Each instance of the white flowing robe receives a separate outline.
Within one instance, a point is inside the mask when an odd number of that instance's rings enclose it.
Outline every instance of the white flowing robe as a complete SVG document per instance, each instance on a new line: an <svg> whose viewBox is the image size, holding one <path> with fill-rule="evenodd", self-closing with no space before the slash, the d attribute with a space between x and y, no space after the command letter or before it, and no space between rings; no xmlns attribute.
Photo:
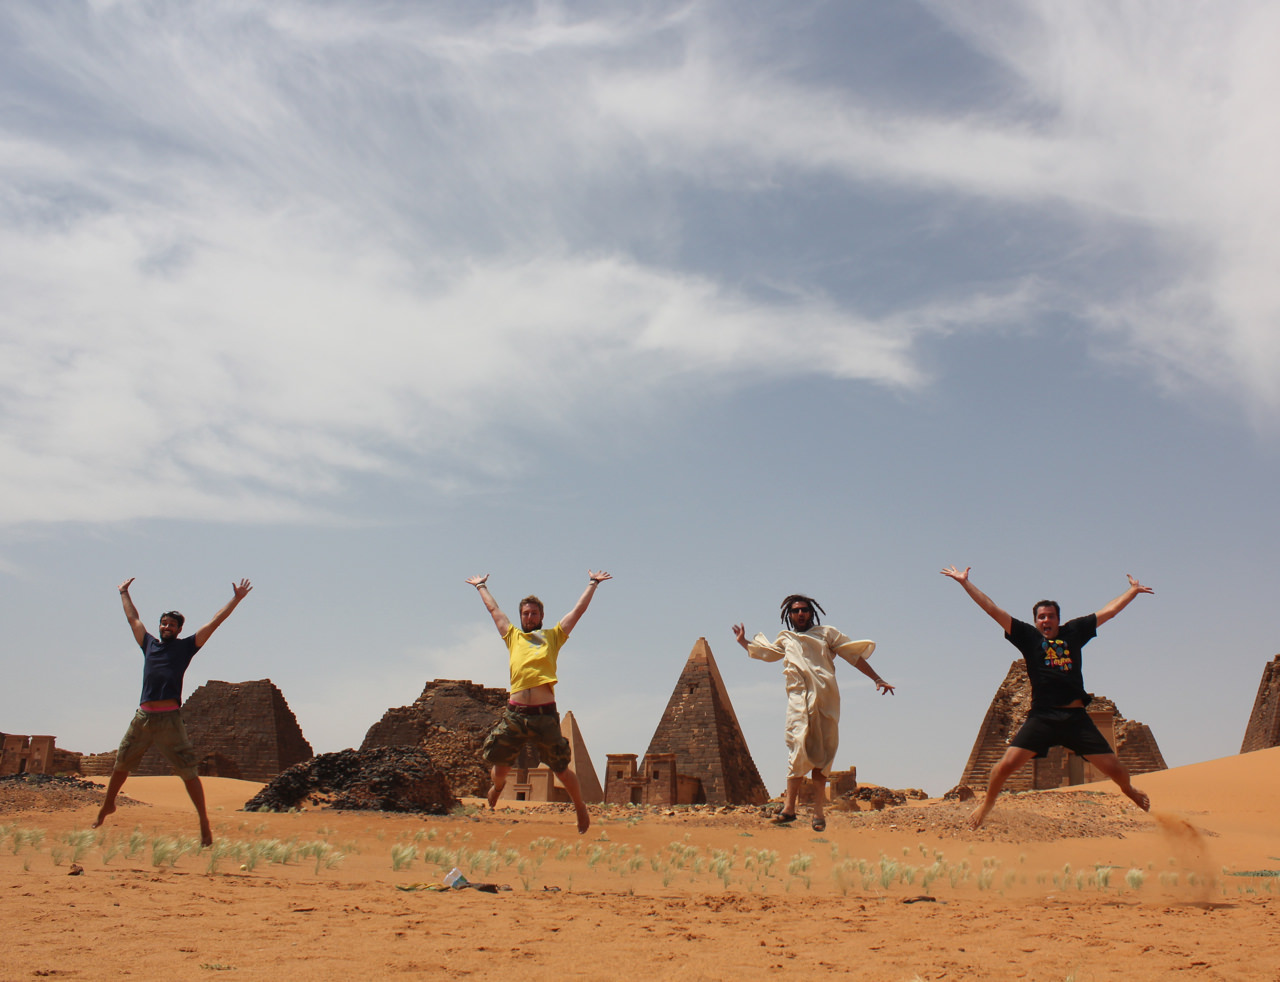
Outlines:
<svg viewBox="0 0 1280 982"><path fill-rule="evenodd" d="M804 777L817 768L825 775L829 774L838 748L838 727L840 716L840 695L835 676L835 659L837 655L853 665L869 656L875 649L875 643L868 640L854 641L833 627L821 624L803 633L784 630L772 644L762 633L758 633L747 646L750 657L768 662L783 661L783 672L787 695L786 740L789 753L788 777Z"/></svg>

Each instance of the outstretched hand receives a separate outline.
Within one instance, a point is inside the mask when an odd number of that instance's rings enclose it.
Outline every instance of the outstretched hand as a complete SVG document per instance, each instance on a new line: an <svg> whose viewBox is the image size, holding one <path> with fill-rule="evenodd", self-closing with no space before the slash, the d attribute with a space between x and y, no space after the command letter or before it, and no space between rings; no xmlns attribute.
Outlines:
<svg viewBox="0 0 1280 982"><path fill-rule="evenodd" d="M248 579L242 579L238 584L232 583L234 597L236 601L240 601L251 591L252 587Z"/></svg>
<svg viewBox="0 0 1280 982"><path fill-rule="evenodd" d="M603 570L597 572L593 572L589 569L588 571L589 579L592 583L598 584L612 578L611 574Z"/></svg>
<svg viewBox="0 0 1280 982"><path fill-rule="evenodd" d="M882 679L875 681L875 687L878 693L883 695L884 694L895 695L895 687Z"/></svg>
<svg viewBox="0 0 1280 982"><path fill-rule="evenodd" d="M747 647L748 645L746 638L745 624L736 624L731 627L736 640L742 646Z"/></svg>
<svg viewBox="0 0 1280 982"><path fill-rule="evenodd" d="M1153 589L1142 585L1140 582L1130 575L1126 574L1128 580L1131 588L1136 589L1138 593L1154 594Z"/></svg>
<svg viewBox="0 0 1280 982"><path fill-rule="evenodd" d="M966 567L963 572L959 571L954 565L940 571L942 575L946 576L958 582L963 583L967 582L971 567Z"/></svg>
<svg viewBox="0 0 1280 982"><path fill-rule="evenodd" d="M489 574L482 575L478 575L466 578L465 582L478 589L481 586L486 584Z"/></svg>
<svg viewBox="0 0 1280 982"><path fill-rule="evenodd" d="M137 577L131 577L119 586L119 592L123 594L127 593L132 583Z"/></svg>

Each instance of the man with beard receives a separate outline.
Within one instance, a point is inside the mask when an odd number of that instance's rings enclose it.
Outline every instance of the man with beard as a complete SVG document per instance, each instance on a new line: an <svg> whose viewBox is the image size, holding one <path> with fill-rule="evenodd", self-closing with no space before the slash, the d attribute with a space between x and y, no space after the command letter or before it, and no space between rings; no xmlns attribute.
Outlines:
<svg viewBox="0 0 1280 982"><path fill-rule="evenodd" d="M115 799L130 773L150 747L155 746L183 781L199 817L202 846L212 845L212 838L202 785L197 774L197 754L188 737L181 715L182 684L186 669L197 652L252 588L247 578L233 585L233 597L208 623L186 638L177 637L186 619L176 611L168 611L160 616L158 639L147 632L129 593L134 577L120 584L119 591L126 617L144 657L142 694L139 707L119 747L104 801L92 827L99 828L116 808Z"/></svg>

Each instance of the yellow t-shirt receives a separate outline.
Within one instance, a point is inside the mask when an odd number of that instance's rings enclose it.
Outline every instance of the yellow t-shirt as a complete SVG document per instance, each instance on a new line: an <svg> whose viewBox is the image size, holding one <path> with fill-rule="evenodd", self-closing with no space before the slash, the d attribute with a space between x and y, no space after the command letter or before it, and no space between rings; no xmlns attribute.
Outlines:
<svg viewBox="0 0 1280 982"><path fill-rule="evenodd" d="M525 632L513 623L503 637L510 653L510 692L514 693L545 684L555 684L558 653L568 637L559 623L549 629Z"/></svg>

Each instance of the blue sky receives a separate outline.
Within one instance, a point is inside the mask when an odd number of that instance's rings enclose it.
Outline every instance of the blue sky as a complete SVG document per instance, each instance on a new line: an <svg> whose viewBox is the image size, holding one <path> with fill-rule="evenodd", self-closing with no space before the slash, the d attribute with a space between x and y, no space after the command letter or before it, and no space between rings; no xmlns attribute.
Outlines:
<svg viewBox="0 0 1280 982"><path fill-rule="evenodd" d="M101 2L0 7L0 638L9 682L0 694L0 730L57 734L60 745L89 753L114 747L137 695L141 668L114 590L128 576L146 622L173 606L202 623L246 576L256 588L187 672L188 694L206 679L276 681L318 753L355 745L388 707L409 704L432 677L506 683L505 651L465 576L484 572L507 611L532 590L558 615L573 605L591 566L613 572L562 655L559 703L576 714L593 757L644 750L693 642L708 638L767 786L778 792L785 772L781 672L745 658L729 625L772 632L785 593L811 592L846 633L878 641L874 664L899 690L884 699L848 670L839 765L873 781L942 792L957 781L990 698L1017 653L939 568L972 565L974 581L1018 617L1048 595L1070 616L1098 609L1136 576L1153 587L1085 649L1086 684L1152 728L1171 766L1237 752L1264 663L1273 655L1280 428L1280 194L1276 190L1279 9L1267 3L716 3L151 3Z"/></svg>

